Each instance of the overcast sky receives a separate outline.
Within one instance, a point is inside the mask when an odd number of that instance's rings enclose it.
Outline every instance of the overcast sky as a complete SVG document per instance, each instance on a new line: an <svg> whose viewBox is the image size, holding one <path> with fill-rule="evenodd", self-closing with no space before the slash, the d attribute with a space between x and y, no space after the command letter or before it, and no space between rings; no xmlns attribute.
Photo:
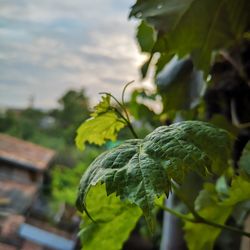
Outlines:
<svg viewBox="0 0 250 250"><path fill-rule="evenodd" d="M0 106L26 107L30 96L34 96L34 103L36 107L47 108L54 107L59 97L67 90L72 88L77 89L84 87L94 102L98 100L98 92L107 91L119 96L123 84L132 80L139 82L139 76L138 69L145 57L140 55L134 38L136 23L127 19L129 8L135 1L132 0L15 0L0 0Z"/></svg>

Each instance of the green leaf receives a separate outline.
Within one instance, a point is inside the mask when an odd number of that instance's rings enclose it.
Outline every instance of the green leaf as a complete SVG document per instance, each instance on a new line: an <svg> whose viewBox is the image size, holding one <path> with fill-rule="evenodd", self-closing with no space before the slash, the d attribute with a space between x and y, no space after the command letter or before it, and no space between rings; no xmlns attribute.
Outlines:
<svg viewBox="0 0 250 250"><path fill-rule="evenodd" d="M250 182L246 180L240 176L234 178L231 184L231 188L228 188L225 183L223 185L223 177L218 181L216 185L209 183L205 183L204 188L199 194L195 202L195 210L198 211L199 215L208 220L214 222L218 224L224 225L227 219L232 213L234 210L239 208L239 205L243 205L246 207L246 203L244 204L244 202L250 201ZM215 228L205 224L200 224L188 222L185 222L184 231L185 229L185 238L188 244L189 250L212 250L215 241L221 232L221 229ZM202 236L201 238L200 232L202 232ZM243 215L247 215L244 212ZM222 198L226 196L226 198Z"/></svg>
<svg viewBox="0 0 250 250"><path fill-rule="evenodd" d="M137 0L136 4L132 8L130 13L130 17L134 16L138 18L143 19L154 26L158 30L166 32L172 30L175 26L178 20L189 6L192 0L185 0L187 1L179 0L171 0L167 1L157 0L146 0L148 1L141 0Z"/></svg>
<svg viewBox="0 0 250 250"><path fill-rule="evenodd" d="M248 0L240 0L236 2L235 0L201 0L194 0L182 16L177 25L173 33L169 38L170 47L174 50L181 56L191 53L195 64L199 68L204 70L206 75L210 66L212 52L224 48L228 47L234 43L236 43L243 35L249 23L249 9L250 5Z"/></svg>
<svg viewBox="0 0 250 250"><path fill-rule="evenodd" d="M229 191L229 198L226 199L222 202L220 203L226 206L233 206L241 202L245 201L250 200L250 182L242 177L241 176L237 176L239 177L234 178L232 182L231 187Z"/></svg>
<svg viewBox="0 0 250 250"><path fill-rule="evenodd" d="M85 202L86 196L90 187L100 182L105 183L108 194L115 193L123 200L127 200L132 203L137 205L142 209L150 227L153 227L153 220L152 211L155 199L164 193L168 194L171 189L171 180L181 183L188 172L195 171L204 176L209 172L222 173L227 166L227 161L230 154L231 141L228 133L207 123L196 121L185 121L187 122L177 123L170 126L163 126L158 128L143 139L129 140L123 144L113 149L102 154L92 163L83 176L80 183L77 204L78 209L82 211L87 209Z"/></svg>
<svg viewBox="0 0 250 250"><path fill-rule="evenodd" d="M195 203L196 209L199 213L199 215L208 220L214 222L218 224L224 224L227 219L232 211L232 207L223 206L218 204L218 200L216 191L214 185L210 184L206 184L204 190L202 190L197 198ZM185 222L184 228L185 234L185 239L187 243L189 250L212 250L216 239L220 235L221 229L210 226L205 224L199 223Z"/></svg>
<svg viewBox="0 0 250 250"><path fill-rule="evenodd" d="M125 126L125 122L121 119L110 105L110 96L106 96L102 97L102 101L94 108L94 112L90 115L93 117L81 124L77 131L77 135L75 141L78 148L82 150L85 148L85 142L93 143L98 145L102 145L108 140L115 140L119 131Z"/></svg>
<svg viewBox="0 0 250 250"><path fill-rule="evenodd" d="M144 21L142 21L138 27L137 32L137 39L138 41L142 52L150 52L150 54L152 50L155 42L155 32L153 28Z"/></svg>
<svg viewBox="0 0 250 250"><path fill-rule="evenodd" d="M189 0L185 1L181 0L171 0L167 1L153 0L145 1L139 0L132 8L130 15L145 20L154 26L161 35L165 34L166 44L168 48L168 52L173 52L182 57L191 54L197 68L204 70L206 76L207 75L211 60L212 53L222 48L226 48L235 44L243 37L246 30L248 29L250 21L249 15L250 3L248 0L241 0L237 1L233 0Z"/></svg>
<svg viewBox="0 0 250 250"><path fill-rule="evenodd" d="M250 175L250 143L249 141L244 149L243 153L240 159L239 166L240 164L240 169L242 169L249 177Z"/></svg>
<svg viewBox="0 0 250 250"><path fill-rule="evenodd" d="M98 184L90 189L86 201L88 205L88 210L95 221L91 221L85 213L83 216L83 223L81 226L80 236L85 250L108 250L117 250L122 249L122 245L128 238L130 233L134 228L138 220L141 216L141 210L137 207L133 205L124 203L120 201L120 199L113 194L107 197L104 185Z"/></svg>
<svg viewBox="0 0 250 250"><path fill-rule="evenodd" d="M159 91L163 98L164 109L168 111L173 110L184 110L194 108L199 102L202 95L204 91L205 85L202 74L201 72L194 69L191 59L182 59L178 60L175 56L163 69L157 76L156 83Z"/></svg>

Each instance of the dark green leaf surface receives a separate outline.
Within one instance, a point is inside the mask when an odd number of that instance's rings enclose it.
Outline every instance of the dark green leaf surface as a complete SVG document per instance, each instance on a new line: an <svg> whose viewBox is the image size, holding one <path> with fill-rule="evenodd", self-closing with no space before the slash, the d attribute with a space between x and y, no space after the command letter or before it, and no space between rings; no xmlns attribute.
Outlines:
<svg viewBox="0 0 250 250"><path fill-rule="evenodd" d="M123 244L128 238L130 233L134 228L138 220L141 216L141 210L137 207L133 205L124 203L120 201L120 199L113 194L107 197L106 195L105 186L98 184L91 189L88 195L86 202L88 205L88 210L91 215L95 221L91 221L85 213L83 216L83 223L81 226L80 236L83 244L84 250L118 250L122 248Z"/></svg>
<svg viewBox="0 0 250 250"><path fill-rule="evenodd" d="M148 0L146 1L138 0L132 8L130 15L145 20L156 28L160 34L165 36L167 51L177 54L182 57L191 54L194 62L197 68L204 70L206 76L210 65L212 53L222 48L225 48L237 43L243 36L249 26L250 19L249 16L250 2L247 0L187 0L171 0L167 1L159 0Z"/></svg>
<svg viewBox="0 0 250 250"><path fill-rule="evenodd" d="M143 139L129 140L117 147L100 155L90 166L82 178L80 183L77 206L80 211L86 210L85 200L90 187L100 182L106 184L107 194L115 193L123 200L127 200L132 203L138 205L143 211L150 227L152 227L153 223L151 213L154 206L155 199L164 193L168 194L171 189L171 180L181 183L186 174L191 171L195 171L204 176L209 172L221 173L227 166L227 162L230 152L230 148L231 142L229 134L225 131L217 128L207 123L196 121L187 121L181 123L160 127L147 136Z"/></svg>
<svg viewBox="0 0 250 250"><path fill-rule="evenodd" d="M155 33L154 29L150 26L144 21L143 20L139 26L138 25L137 34L137 39L138 41L142 52L151 52L153 48L155 41Z"/></svg>

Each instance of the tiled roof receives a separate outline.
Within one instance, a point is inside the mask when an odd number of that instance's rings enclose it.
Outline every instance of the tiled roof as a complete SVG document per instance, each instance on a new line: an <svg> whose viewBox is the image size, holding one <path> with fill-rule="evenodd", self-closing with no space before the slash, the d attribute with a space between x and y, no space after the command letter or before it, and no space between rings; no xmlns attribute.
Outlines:
<svg viewBox="0 0 250 250"><path fill-rule="evenodd" d="M44 171L48 167L49 163L55 155L55 151L37 145L5 134L0 134L0 159L22 167L29 168L38 171Z"/></svg>

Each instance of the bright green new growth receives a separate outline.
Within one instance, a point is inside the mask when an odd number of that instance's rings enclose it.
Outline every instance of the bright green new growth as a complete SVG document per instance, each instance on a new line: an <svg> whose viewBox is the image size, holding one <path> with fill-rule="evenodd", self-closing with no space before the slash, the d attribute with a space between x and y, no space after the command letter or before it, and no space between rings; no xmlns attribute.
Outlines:
<svg viewBox="0 0 250 250"><path fill-rule="evenodd" d="M231 142L230 135L226 131L219 129L208 123L197 121L187 121L167 126L163 126L158 128L143 139L128 140L121 145L100 155L90 166L82 178L80 184L77 202L77 206L80 211L87 210L86 197L90 188L98 183L105 183L108 196L114 192L123 200L128 200L130 203L135 204L141 208L150 227L153 227L153 220L152 211L155 199L164 193L168 194L171 190L171 181L181 183L186 175L190 171L195 171L204 176L210 173L220 174L227 166L227 161L230 154Z"/></svg>
<svg viewBox="0 0 250 250"><path fill-rule="evenodd" d="M96 106L95 105L94 111L91 115L92 117L84 122L78 129L76 139L75 139L77 147L82 151L85 147L85 142L93 143L98 145L102 145L108 140L115 140L118 132L125 126L124 120L122 120L111 106L110 103L110 96L106 95L108 96L102 97L102 101Z"/></svg>
<svg viewBox="0 0 250 250"><path fill-rule="evenodd" d="M127 239L131 231L135 226L138 220L141 216L141 212L139 208L134 205L129 204L120 201L120 199L113 194L107 197L104 185L98 184L91 189L87 197L88 211L96 222L91 221L86 214L83 215L83 219L84 223L82 224L80 233L79 234L83 242L84 250L116 250L121 249L123 244Z"/></svg>

